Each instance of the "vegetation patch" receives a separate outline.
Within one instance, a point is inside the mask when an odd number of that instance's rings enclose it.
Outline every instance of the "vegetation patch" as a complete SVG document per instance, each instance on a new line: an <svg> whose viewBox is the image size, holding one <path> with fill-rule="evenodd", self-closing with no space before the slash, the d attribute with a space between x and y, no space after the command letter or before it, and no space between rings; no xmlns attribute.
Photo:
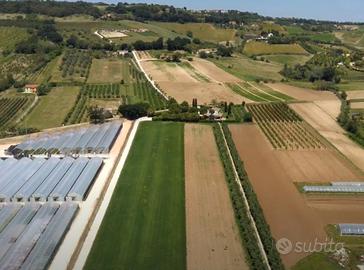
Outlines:
<svg viewBox="0 0 364 270"><path fill-rule="evenodd" d="M248 55L261 55L280 54L289 54L302 55L306 55L308 54L300 45L296 44L267 44L269 43L251 41L251 42L246 43L245 47L244 48L244 53Z"/></svg>
<svg viewBox="0 0 364 270"><path fill-rule="evenodd" d="M64 119L71 109L77 98L80 88L78 87L56 87L51 90L48 94L39 98L39 102L26 118L22 121L21 126L25 127L29 127L36 128L40 130L55 127L61 126Z"/></svg>
<svg viewBox="0 0 364 270"><path fill-rule="evenodd" d="M29 35L26 30L25 28L13 27L0 27L0 50L6 51L14 49L16 44L25 40L29 37Z"/></svg>
<svg viewBox="0 0 364 270"><path fill-rule="evenodd" d="M0 130L4 130L7 127L12 124L12 120L14 120L16 116L18 116L27 109L27 105L28 107L31 103L33 99L32 97L8 97L10 98L4 97L6 98L0 98Z"/></svg>
<svg viewBox="0 0 364 270"><path fill-rule="evenodd" d="M86 270L93 269L153 269L186 269L185 201L184 188L184 125L179 123L152 123L141 123L117 185L85 266Z"/></svg>

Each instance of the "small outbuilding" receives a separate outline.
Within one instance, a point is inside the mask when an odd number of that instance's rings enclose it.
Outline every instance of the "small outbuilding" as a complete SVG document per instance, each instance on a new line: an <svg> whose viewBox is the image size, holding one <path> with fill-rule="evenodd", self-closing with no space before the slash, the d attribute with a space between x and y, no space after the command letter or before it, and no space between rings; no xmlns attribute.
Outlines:
<svg viewBox="0 0 364 270"><path fill-rule="evenodd" d="M26 85L25 85L24 89L24 93L35 94L36 94L38 87L38 85L34 84L28 84Z"/></svg>

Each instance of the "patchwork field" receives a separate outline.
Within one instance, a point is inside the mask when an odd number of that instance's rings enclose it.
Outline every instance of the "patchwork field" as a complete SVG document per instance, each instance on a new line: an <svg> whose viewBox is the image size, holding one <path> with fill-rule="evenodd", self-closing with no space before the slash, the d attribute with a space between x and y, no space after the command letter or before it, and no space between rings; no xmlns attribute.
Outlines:
<svg viewBox="0 0 364 270"><path fill-rule="evenodd" d="M336 120L314 103L298 103L296 104L290 104L290 107L294 110L326 139L336 148L360 169L364 171L364 149L355 143L346 135L344 130L340 127Z"/></svg>
<svg viewBox="0 0 364 270"><path fill-rule="evenodd" d="M164 28L182 35L186 35L189 30L193 33L193 37L198 38L204 41L218 42L227 41L231 41L235 39L236 30L232 29L226 29L218 28L211 24L201 23L186 23L182 24L176 23L164 23L156 22L152 24Z"/></svg>
<svg viewBox="0 0 364 270"><path fill-rule="evenodd" d="M39 130L55 127L61 126L66 116L72 108L80 91L80 87L57 87L52 89L48 95L40 97L38 103L26 118L22 121L20 125L24 127L31 127L41 129Z"/></svg>
<svg viewBox="0 0 364 270"><path fill-rule="evenodd" d="M364 90L362 91L350 91L346 92L347 94L347 98L348 100L355 99L364 99Z"/></svg>
<svg viewBox="0 0 364 270"><path fill-rule="evenodd" d="M253 41L246 43L246 44L244 48L244 53L248 55L260 55L281 54L287 54L304 55L308 55L308 54L300 45L296 44L269 44L262 42L258 42Z"/></svg>
<svg viewBox="0 0 364 270"><path fill-rule="evenodd" d="M184 131L183 124L169 123L141 123L124 168L121 174L104 219L98 233L84 269L186 269L186 260L184 172Z"/></svg>
<svg viewBox="0 0 364 270"><path fill-rule="evenodd" d="M125 62L114 59L93 59L90 70L89 76L87 82L88 83L120 83L123 78L123 68L129 68L123 63Z"/></svg>
<svg viewBox="0 0 364 270"><path fill-rule="evenodd" d="M364 109L364 102L352 102L350 105L351 108L354 109Z"/></svg>
<svg viewBox="0 0 364 270"><path fill-rule="evenodd" d="M187 269L191 270L206 269L218 270L223 269L249 269L245 262L244 253L238 229L234 215L222 165L220 159L211 127L206 125L197 125L187 124L185 128L185 174L186 206L187 258ZM204 147L200 148L203 143Z"/></svg>
<svg viewBox="0 0 364 270"><path fill-rule="evenodd" d="M326 237L325 228L327 224L364 222L364 217L360 214L364 209L359 198L342 197L338 201L326 196L310 198L304 196L300 193L295 185L296 181L310 182L312 180L320 182L321 176L329 180L333 178L345 177L344 181L357 175L346 161L340 158L334 150L330 150L290 151L277 151L272 149L262 132L254 125L231 125L230 129L235 143L253 186L275 239L287 238L294 243L299 241L307 244L314 243L315 239L319 241L324 241ZM286 267L294 266L300 259L310 254L292 252L287 255L281 255ZM335 175L331 170L335 164L344 169L339 175ZM298 168L290 168L293 162ZM261 164L264 164L264 170L262 170ZM314 165L313 161L320 162ZM356 178L359 180L364 178Z"/></svg>
<svg viewBox="0 0 364 270"><path fill-rule="evenodd" d="M194 63L194 61L190 63L175 64L159 61L144 61L140 63L146 71L150 78L154 80L157 84L168 96L172 96L179 102L186 101L191 103L193 98L197 98L200 104L209 104L213 100L240 103L246 99L230 90L221 80L238 80L217 67L206 61Z"/></svg>

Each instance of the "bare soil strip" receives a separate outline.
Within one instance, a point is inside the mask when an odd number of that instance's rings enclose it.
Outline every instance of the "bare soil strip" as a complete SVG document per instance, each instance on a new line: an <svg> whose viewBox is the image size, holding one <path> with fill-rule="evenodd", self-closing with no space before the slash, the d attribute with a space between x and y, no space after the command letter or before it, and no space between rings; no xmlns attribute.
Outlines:
<svg viewBox="0 0 364 270"><path fill-rule="evenodd" d="M348 138L344 131L332 117L314 103L299 103L295 104L290 104L290 107L295 110L298 114L314 128L336 148L344 155L350 160L360 169L364 172L364 149Z"/></svg>
<svg viewBox="0 0 364 270"><path fill-rule="evenodd" d="M321 196L311 197L300 193L294 183L298 180L305 182L315 181L320 182L322 178L332 180L345 178L344 181L356 176L356 172L351 170L350 166L345 161L329 150L289 151L277 151L272 149L261 131L256 125L230 125L234 141L247 171L250 180L257 195L267 221L271 228L273 236L276 240L287 238L293 242L314 243L315 240L326 241L325 225L349 222L356 223L364 223L364 216L360 213L364 212L364 204L358 203L359 199L351 197L343 197L339 200L332 200L330 196ZM291 267L302 258L309 254L292 252L287 255L281 255L286 267ZM340 170L344 170L338 176L334 174ZM337 171L332 172L333 168Z"/></svg>
<svg viewBox="0 0 364 270"><path fill-rule="evenodd" d="M213 63L209 61L199 58L195 58L190 62L193 67L201 73L208 77L217 82L232 83L236 82L240 82L242 81L238 78L226 72L218 67Z"/></svg>
<svg viewBox="0 0 364 270"><path fill-rule="evenodd" d="M361 91L349 91L345 92L347 93L347 99L364 99L364 90L359 90Z"/></svg>
<svg viewBox="0 0 364 270"><path fill-rule="evenodd" d="M276 91L292 97L295 99L305 101L329 100L337 100L336 96L334 94L327 91L320 91L309 89L301 88L293 86L280 83L271 83L266 85Z"/></svg>
<svg viewBox="0 0 364 270"><path fill-rule="evenodd" d="M246 263L240 237L238 228L235 222L234 214L231 203L222 166L211 127L204 125L197 125L189 124L185 126L185 172L186 206L187 248L187 269L191 270L206 269L216 270L225 269L249 269Z"/></svg>
<svg viewBox="0 0 364 270"><path fill-rule="evenodd" d="M364 109L364 102L356 102L354 103L355 102L351 103L350 107L353 109Z"/></svg>

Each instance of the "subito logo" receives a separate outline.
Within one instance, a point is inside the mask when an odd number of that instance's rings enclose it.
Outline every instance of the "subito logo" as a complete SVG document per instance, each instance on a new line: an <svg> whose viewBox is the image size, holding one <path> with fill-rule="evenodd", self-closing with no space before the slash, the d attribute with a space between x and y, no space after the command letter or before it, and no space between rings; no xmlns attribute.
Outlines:
<svg viewBox="0 0 364 270"><path fill-rule="evenodd" d="M280 238L276 243L276 247L279 253L283 255L290 254L288 253L292 252L293 248L292 242L289 239L285 238Z"/></svg>

